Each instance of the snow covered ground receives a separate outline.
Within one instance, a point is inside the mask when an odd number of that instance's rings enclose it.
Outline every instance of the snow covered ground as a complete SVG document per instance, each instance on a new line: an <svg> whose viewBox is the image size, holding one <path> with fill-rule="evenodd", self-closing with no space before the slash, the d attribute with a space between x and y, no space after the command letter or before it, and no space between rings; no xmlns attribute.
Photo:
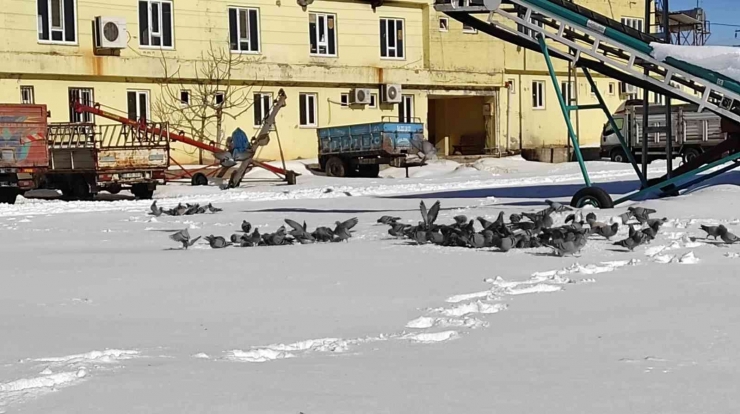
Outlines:
<svg viewBox="0 0 740 414"><path fill-rule="evenodd" d="M740 282L736 275L740 246L723 246L704 239L699 224L722 223L740 235L738 175L728 174L715 180L716 186L696 189L683 197L642 202L670 220L653 243L630 253L594 236L579 257L552 257L547 249L500 251L413 245L387 236L387 228L374 222L386 213L416 224L419 201L441 200L440 222L450 222L456 214L493 219L499 213L541 210L544 197L566 202L582 184L577 164L536 164L515 158L481 161L469 167L443 161L414 171L408 180L402 170L388 169L377 179L335 179L311 175L299 161L289 166L303 173L297 186L262 185L224 191L211 187L169 186L157 191L158 205L167 208L182 202L212 202L224 212L184 217L148 216L149 201L76 202L21 200L14 206L0 206L0 246L3 258L0 318L0 413L446 413L450 412L565 413L736 413L740 407L736 389L740 374L737 358ZM361 220L351 241L343 243L213 250L202 242L183 252L167 235L186 227L192 236L214 234L229 237L244 219L269 232L291 218L314 227L353 217ZM593 179L614 194L623 194L638 186L628 164L588 163ZM623 212L627 205L597 213L603 220ZM652 175L660 175L664 164L654 162Z"/></svg>

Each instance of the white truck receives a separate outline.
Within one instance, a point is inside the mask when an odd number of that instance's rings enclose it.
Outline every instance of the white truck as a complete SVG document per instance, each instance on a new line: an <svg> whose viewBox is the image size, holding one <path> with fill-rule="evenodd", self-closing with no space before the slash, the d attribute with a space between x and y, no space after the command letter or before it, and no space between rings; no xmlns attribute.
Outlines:
<svg viewBox="0 0 740 414"><path fill-rule="evenodd" d="M721 124L721 118L716 114L709 112L697 113L697 105L678 105L673 107L672 118L673 156L683 156L684 162L689 162L708 149L722 142L727 138L727 134L722 131ZM633 102L627 102L623 109L613 115L616 124L625 139L635 158L639 163L642 158L642 127L643 121L642 106ZM648 133L648 163L654 159L666 159L666 133L661 131L665 126L665 106L650 106ZM607 121L602 131L601 144L601 156L608 158L615 162L628 162L626 155L620 144L616 134Z"/></svg>

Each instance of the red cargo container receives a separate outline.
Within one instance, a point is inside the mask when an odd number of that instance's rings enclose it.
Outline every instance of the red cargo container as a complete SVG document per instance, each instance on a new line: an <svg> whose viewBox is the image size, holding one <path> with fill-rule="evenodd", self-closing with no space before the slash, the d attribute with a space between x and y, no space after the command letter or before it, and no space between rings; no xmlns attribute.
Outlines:
<svg viewBox="0 0 740 414"><path fill-rule="evenodd" d="M35 187L34 176L38 176L49 167L49 156L47 136L47 111L45 105L30 105L0 104L0 202L13 202L18 193Z"/></svg>

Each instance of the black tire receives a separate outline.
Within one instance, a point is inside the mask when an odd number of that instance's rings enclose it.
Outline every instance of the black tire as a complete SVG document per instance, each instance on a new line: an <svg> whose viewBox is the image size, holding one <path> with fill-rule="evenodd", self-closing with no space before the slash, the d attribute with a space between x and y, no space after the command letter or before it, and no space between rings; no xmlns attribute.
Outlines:
<svg viewBox="0 0 740 414"><path fill-rule="evenodd" d="M191 185L194 186L204 186L208 185L208 178L202 173L197 173L192 176L191 181Z"/></svg>
<svg viewBox="0 0 740 414"><path fill-rule="evenodd" d="M136 184L132 186L131 191L135 197L139 199L143 199L148 200L153 198L154 188L150 188L147 184Z"/></svg>
<svg viewBox="0 0 740 414"><path fill-rule="evenodd" d="M610 156L612 162L626 163L629 162L628 158L626 154L622 148L618 148L613 150L612 149Z"/></svg>
<svg viewBox="0 0 740 414"><path fill-rule="evenodd" d="M91 199L91 191L90 186L84 177L79 176L73 178L71 184L71 190L72 196L78 199Z"/></svg>
<svg viewBox="0 0 740 414"><path fill-rule="evenodd" d="M106 187L105 190L114 195L120 193L121 189L122 191L122 187L121 185L116 183L117 184L112 184Z"/></svg>
<svg viewBox="0 0 740 414"><path fill-rule="evenodd" d="M690 148L685 148L682 154L684 164L685 163L689 163L692 161L701 154L700 150L696 148L688 147Z"/></svg>
<svg viewBox="0 0 740 414"><path fill-rule="evenodd" d="M367 165L359 165L359 176L367 178L377 178L379 174L380 168L380 164L371 164Z"/></svg>
<svg viewBox="0 0 740 414"><path fill-rule="evenodd" d="M573 197L570 203L572 207L581 208L587 205L591 205L600 209L610 209L614 207L613 201L608 193L599 187L585 187L577 192Z"/></svg>
<svg viewBox="0 0 740 414"><path fill-rule="evenodd" d="M19 192L14 188L0 189L0 204L8 204L12 205L15 204L17 196Z"/></svg>
<svg viewBox="0 0 740 414"><path fill-rule="evenodd" d="M334 177L346 177L348 172L348 167L346 162L338 157L332 157L327 160L325 170L327 176Z"/></svg>

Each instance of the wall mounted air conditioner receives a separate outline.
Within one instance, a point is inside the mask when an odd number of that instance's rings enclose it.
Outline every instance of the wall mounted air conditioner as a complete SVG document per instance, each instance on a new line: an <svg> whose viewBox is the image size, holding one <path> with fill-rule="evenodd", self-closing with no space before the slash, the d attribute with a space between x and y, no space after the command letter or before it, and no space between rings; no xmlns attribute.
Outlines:
<svg viewBox="0 0 740 414"><path fill-rule="evenodd" d="M111 17L97 16L95 19L95 47L101 49L122 49L126 48L128 40L128 36L126 28L126 22L125 18L117 17Z"/></svg>
<svg viewBox="0 0 740 414"><path fill-rule="evenodd" d="M402 89L401 85L397 84L386 84L381 86L381 99L383 103L400 103L402 100Z"/></svg>
<svg viewBox="0 0 740 414"><path fill-rule="evenodd" d="M349 99L350 104L359 105L366 105L371 103L371 90L364 88L351 89Z"/></svg>

